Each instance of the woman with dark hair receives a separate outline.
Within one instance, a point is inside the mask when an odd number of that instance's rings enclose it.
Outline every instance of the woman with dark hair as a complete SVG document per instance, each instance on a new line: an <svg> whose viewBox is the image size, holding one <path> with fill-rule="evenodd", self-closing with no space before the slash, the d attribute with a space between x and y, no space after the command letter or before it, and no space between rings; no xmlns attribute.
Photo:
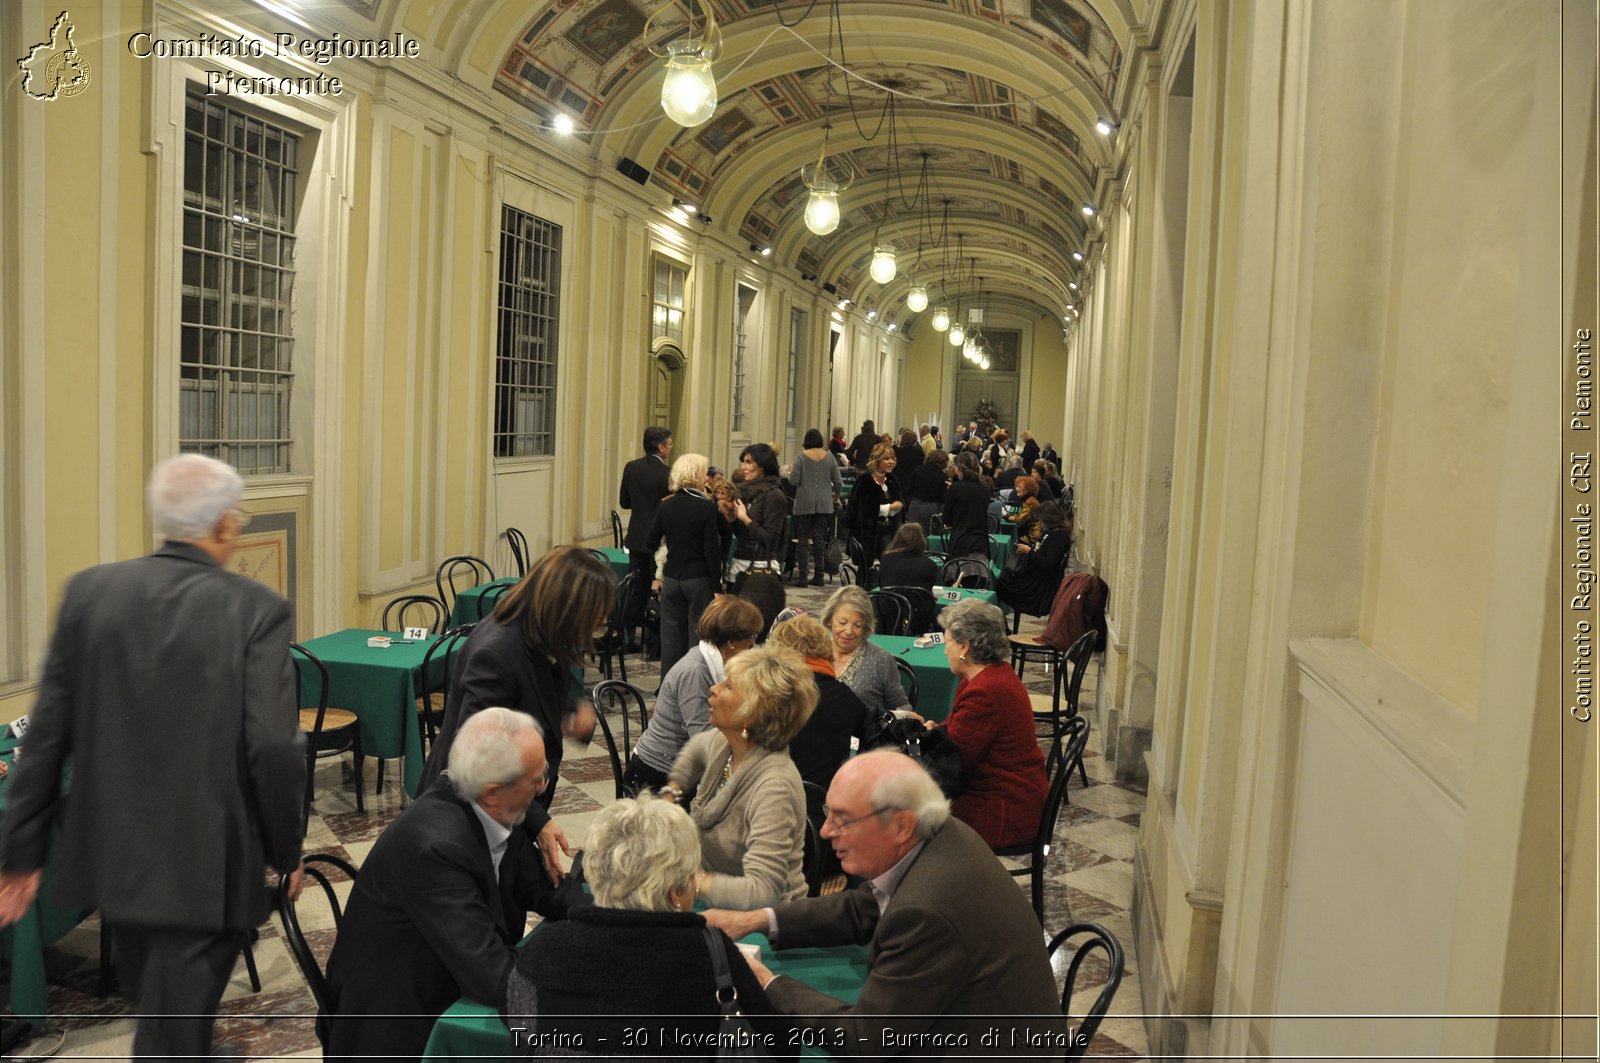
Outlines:
<svg viewBox="0 0 1600 1063"><path fill-rule="evenodd" d="M776 567L782 563L784 521L788 512L788 501L781 487L777 459L771 447L764 443L754 443L740 453L738 494L725 515L732 525L736 539L732 567L734 573L743 572L758 562Z"/></svg>
<svg viewBox="0 0 1600 1063"><path fill-rule="evenodd" d="M867 463L867 475L857 479L846 507L846 525L862 547L861 570L864 575L878 557L885 543L901 522L904 503L898 480L893 475L897 463L894 448L880 443Z"/></svg>
<svg viewBox="0 0 1600 1063"><path fill-rule="evenodd" d="M838 464L825 448L820 431L811 427L804 436L803 449L791 468L789 481L797 486L793 505L796 570L795 587L808 584L808 559L814 564L809 584L822 586L827 535L842 486L842 478Z"/></svg>
<svg viewBox="0 0 1600 1063"><path fill-rule="evenodd" d="M861 431L852 441L848 449L848 457L851 465L859 470L864 470L871 459L872 452L881 442L872 420L865 420L862 425Z"/></svg>
<svg viewBox="0 0 1600 1063"><path fill-rule="evenodd" d="M990 492L981 482L977 459L970 451L963 451L954 459L958 478L951 483L946 493L942 516L948 535L947 552L950 557L971 556L989 560L988 517Z"/></svg>
<svg viewBox="0 0 1600 1063"><path fill-rule="evenodd" d="M1015 611L1033 615L1043 615L1048 613L1058 586L1063 564L1070 552L1072 535L1069 521L1059 503L1038 503L1020 530L1016 553L1023 558L1021 566L1002 573L997 588L999 599Z"/></svg>
<svg viewBox="0 0 1600 1063"><path fill-rule="evenodd" d="M903 429L900 434L898 445L894 448L898 465L898 474L901 480L908 480L916 468L923 464L925 457L924 451L916 433L910 429Z"/></svg>
<svg viewBox="0 0 1600 1063"><path fill-rule="evenodd" d="M923 464L914 469L907 484L908 506L908 519L922 527L925 533L929 531L930 518L937 514L942 506L948 484L948 465L951 457L944 451L937 449L928 453Z"/></svg>
<svg viewBox="0 0 1600 1063"><path fill-rule="evenodd" d="M1012 450L1009 446L1009 435L1006 430L997 428L991 437L990 446L985 450L982 462L991 475L997 474L1005 468L1006 462L1012 454Z"/></svg>
<svg viewBox="0 0 1600 1063"><path fill-rule="evenodd" d="M421 790L432 784L448 763L450 748L463 721L485 707L503 707L531 714L544 731L549 784L528 810L525 828L535 835L553 882L562 878L561 853L571 856L570 843L548 812L557 785L564 735L587 742L597 722L592 704L572 697L574 668L581 673L584 655L592 649L592 637L612 608L617 583L610 566L583 548L568 545L554 548L533 563L526 575L498 600L491 617L479 622L457 654L443 721L422 775Z"/></svg>
<svg viewBox="0 0 1600 1063"><path fill-rule="evenodd" d="M940 578L939 569L935 562L926 556L927 540L921 526L908 521L900 527L880 558L879 578L878 585L883 588L904 587L919 587L931 590Z"/></svg>

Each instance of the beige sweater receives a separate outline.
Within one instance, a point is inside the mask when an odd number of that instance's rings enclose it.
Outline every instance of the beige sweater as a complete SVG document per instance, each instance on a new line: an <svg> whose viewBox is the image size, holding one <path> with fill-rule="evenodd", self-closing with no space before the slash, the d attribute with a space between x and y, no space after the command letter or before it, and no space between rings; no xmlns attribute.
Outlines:
<svg viewBox="0 0 1600 1063"><path fill-rule="evenodd" d="M713 730L696 735L682 748L669 777L683 789L698 788L691 815L700 830L703 866L712 873L702 898L713 907L747 910L798 899L807 893L802 867L805 826L805 801L802 781L788 754L753 745L742 764L725 785L721 775L731 750L724 735Z"/></svg>

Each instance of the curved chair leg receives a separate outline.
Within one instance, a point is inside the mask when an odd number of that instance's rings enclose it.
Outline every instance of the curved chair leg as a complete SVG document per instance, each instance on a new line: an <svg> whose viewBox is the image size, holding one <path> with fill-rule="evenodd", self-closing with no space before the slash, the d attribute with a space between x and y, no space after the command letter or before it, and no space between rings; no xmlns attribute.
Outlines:
<svg viewBox="0 0 1600 1063"><path fill-rule="evenodd" d="M358 731L353 748L356 802L358 811L364 812L364 754L360 740ZM380 758L379 763L379 771L381 776L382 762Z"/></svg>
<svg viewBox="0 0 1600 1063"><path fill-rule="evenodd" d="M257 993L261 992L262 985L253 954L253 943L259 940L259 931L255 928L251 928L245 936L243 952L247 973L253 992Z"/></svg>

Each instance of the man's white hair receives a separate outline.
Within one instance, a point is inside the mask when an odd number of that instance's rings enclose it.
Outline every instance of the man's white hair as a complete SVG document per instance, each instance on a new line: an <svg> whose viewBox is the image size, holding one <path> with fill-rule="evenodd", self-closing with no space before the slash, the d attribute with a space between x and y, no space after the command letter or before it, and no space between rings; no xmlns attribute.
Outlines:
<svg viewBox="0 0 1600 1063"><path fill-rule="evenodd" d="M194 541L210 537L224 515L239 505L244 485L239 473L228 463L198 454L186 453L167 459L157 465L151 474L147 494L154 530L162 540Z"/></svg>
<svg viewBox="0 0 1600 1063"><path fill-rule="evenodd" d="M544 737L538 724L531 715L502 707L489 707L474 713L462 724L450 749L448 760L448 774L452 790L463 801L478 801L487 785L515 783L523 774L522 754L515 736L530 729Z"/></svg>
<svg viewBox="0 0 1600 1063"><path fill-rule="evenodd" d="M914 815L916 822L916 836L922 840L929 840L944 826L950 815L950 805L939 786L921 765L906 755L885 750L881 755L897 758L906 764L898 770L891 770L872 787L871 798L873 807L886 810L906 810ZM873 752L862 756L878 756L881 752Z"/></svg>

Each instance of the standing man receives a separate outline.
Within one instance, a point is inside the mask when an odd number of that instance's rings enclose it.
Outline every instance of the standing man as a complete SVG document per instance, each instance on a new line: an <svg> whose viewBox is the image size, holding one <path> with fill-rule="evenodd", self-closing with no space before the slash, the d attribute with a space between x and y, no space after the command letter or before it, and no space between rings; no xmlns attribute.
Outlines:
<svg viewBox="0 0 1600 1063"><path fill-rule="evenodd" d="M643 455L627 463L623 470L618 505L631 513L625 541L630 557L630 572L640 573L634 609L626 619L630 632L640 621L644 612L644 606L656 569L654 556L648 547L648 537L658 507L669 491L670 454L673 446L673 434L669 428L649 425L643 432ZM646 640L659 653L659 632L645 631Z"/></svg>
<svg viewBox="0 0 1600 1063"><path fill-rule="evenodd" d="M1034 1055L1061 1058L1066 1026L1037 919L1024 895L980 837L969 826L949 816L949 803L923 768L904 754L877 750L846 760L829 787L822 836L830 841L846 873L864 881L854 889L749 912L707 910L706 921L736 939L752 932L767 932L775 949L869 943L867 980L856 1003L847 1004L790 977L776 976L757 960L749 964L774 1005L816 1031L835 1056L948 1055ZM998 1053L980 1048L984 1032L999 1028Z"/></svg>
<svg viewBox="0 0 1600 1063"><path fill-rule="evenodd" d="M68 909L97 910L112 935L120 980L139 1013L133 1054L153 1058L208 1057L216 1009L248 931L268 917L271 896L262 871L272 866L298 894L306 765L295 673L290 656L290 605L260 584L224 569L249 518L239 508L244 483L231 465L189 453L158 464L148 487L148 503L161 547L148 557L96 566L73 577L66 587L26 742L27 755L15 771L0 832L0 927L20 920L37 893L54 827L61 831L53 878L53 902ZM57 801L67 759L72 761L70 796Z"/></svg>

